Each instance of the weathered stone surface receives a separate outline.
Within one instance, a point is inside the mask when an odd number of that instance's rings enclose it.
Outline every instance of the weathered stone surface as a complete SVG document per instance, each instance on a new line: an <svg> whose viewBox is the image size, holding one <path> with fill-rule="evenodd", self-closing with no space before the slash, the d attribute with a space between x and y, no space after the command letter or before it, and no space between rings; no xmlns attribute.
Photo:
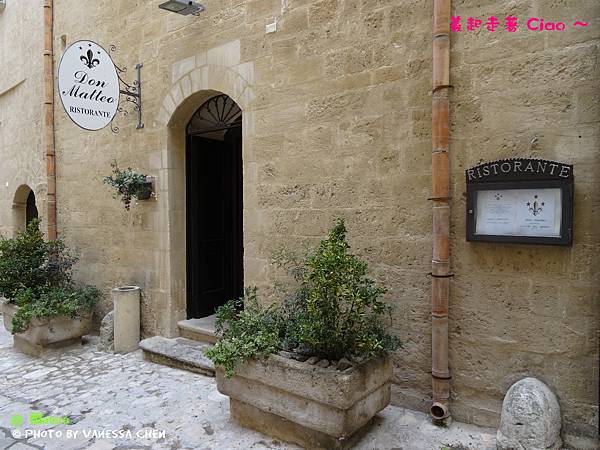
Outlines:
<svg viewBox="0 0 600 450"><path fill-rule="evenodd" d="M98 349L103 351L110 352L114 351L114 310L112 310L106 314L101 323L98 345Z"/></svg>
<svg viewBox="0 0 600 450"><path fill-rule="evenodd" d="M219 338L216 332L216 316L214 315L202 318L183 320L178 322L178 326L181 336L185 338L202 342L216 343Z"/></svg>
<svg viewBox="0 0 600 450"><path fill-rule="evenodd" d="M217 391L214 379L174 368L161 366L143 360L139 351L123 355L96 351L95 345L73 346L64 350L45 353L41 358L32 358L12 349L12 337L0 324L0 418L0 448L14 448L19 445L48 450L84 449L89 450L140 449L165 450L169 449L262 450L301 450L296 446L284 443L238 425L229 418L229 399ZM390 449L402 447L408 450L438 450L444 446L482 450L494 450L495 440L493 431L454 422L449 429L433 426L425 414L390 406L378 414L377 422L355 446L356 450ZM10 424L10 417L20 413L26 421L31 413L41 411L60 418L66 416L77 418L76 424L51 427L64 433L61 438L37 436L18 439L12 436L14 430L41 430L47 427L26 425L16 428ZM82 436L84 431L131 430L131 436L98 438ZM78 439L66 438L66 430L78 431ZM156 435L143 438L144 432L159 433L163 431L165 436Z"/></svg>
<svg viewBox="0 0 600 450"><path fill-rule="evenodd" d="M497 435L497 450L536 450L543 449L556 450L562 448L562 441L560 437L561 423L561 414L558 400L550 388L538 379L529 377L521 380L511 386L506 395L502 407L501 423Z"/></svg>
<svg viewBox="0 0 600 450"><path fill-rule="evenodd" d="M26 330L13 336L15 348L24 353L34 356L39 356L46 350L50 348L57 348L66 346L81 342L81 337L90 332L92 323L92 317L91 313L87 313L79 317L73 318L66 316L59 316L41 319L33 318ZM3 302L2 306L4 327L8 330L12 329L12 319L18 308L14 303Z"/></svg>
<svg viewBox="0 0 600 450"><path fill-rule="evenodd" d="M169 366L187 370L209 376L214 376L214 363L204 355L204 351L211 346L209 343L196 341L184 338L180 338L170 339L158 336L142 340L139 347L144 351L144 357L151 361Z"/></svg>
<svg viewBox="0 0 600 450"><path fill-rule="evenodd" d="M182 17L151 7L130 7L127 1L114 8L93 7L73 9L73 1L55 0L55 65L60 61L63 34L68 44L93 23L94 41L118 44L117 64L126 64L133 78L132 61L143 63L145 129L135 130L135 115L116 118L121 133L87 132L72 124L56 99L58 231L68 244L83 250L76 277L108 291L118 279L143 284L142 320L145 335L178 336L177 322L185 318L185 127L194 110L216 90L234 96L243 106L244 214L244 278L247 285L258 285L267 302L279 298L271 287L278 274L267 264L273 248L283 243L292 247L323 235L335 216L346 216L353 252L369 259L373 275L388 287L387 299L394 303L393 328L406 346L394 355L394 403L426 410L431 392L430 279L422 275L431 271L431 136L431 40L432 2L409 0L282 1L256 0L211 3L201 17ZM452 14L462 16L463 32L452 33L451 82L452 270L450 342L454 418L498 428L505 382L519 373L531 373L550 380L561 401L565 433L597 436L598 410L598 371L590 371L598 359L600 316L598 264L599 247L597 189L600 181L598 87L598 50L600 3L592 0L454 1ZM575 245L570 248L465 243L464 169L481 161L527 155L575 164ZM8 236L24 226L24 184L35 190L38 209L44 216L46 184L43 123L42 4L38 1L11 1L0 17L0 37L11 45L0 47L0 234ZM157 177L158 200L139 204L126 214L99 181L114 158ZM519 31L514 33L465 30L466 18L497 15L502 25L505 14L519 17ZM590 27L559 32L526 30L526 20L533 15L549 20L593 20ZM278 32L265 35L266 18L278 18ZM186 97L178 108L170 93L177 83L176 98ZM107 298L98 309L105 312L112 308ZM184 76L194 57L196 69Z"/></svg>
<svg viewBox="0 0 600 450"><path fill-rule="evenodd" d="M140 312L141 288L137 286L123 286L111 289L114 309L114 350L118 353L127 353L138 349L141 336L141 321Z"/></svg>
<svg viewBox="0 0 600 450"><path fill-rule="evenodd" d="M307 428L292 421L286 419L278 415L262 410L251 405L231 398L230 401L230 413L233 420L240 425L251 429L256 430L287 442L301 443L303 448L314 450L338 450L351 448L362 436L369 428L364 426L362 430L348 438L340 439L313 429Z"/></svg>
<svg viewBox="0 0 600 450"><path fill-rule="evenodd" d="M380 358L344 372L299 362L276 355L263 359L251 359L239 367L233 377L226 379L221 368L217 367L217 388L232 399L232 411L237 407L238 415L244 415L242 411L255 409L268 413L260 420L241 420L242 423L252 423L262 431L310 447L315 439L320 441L323 434L333 438L330 442L345 441L369 422L375 414L387 406L390 398L391 363L389 358ZM276 431L287 422L292 422L286 429L303 430L284 435ZM270 415L274 415L283 420L277 420ZM266 428L260 428L261 422Z"/></svg>
<svg viewBox="0 0 600 450"><path fill-rule="evenodd" d="M337 364L337 369L341 371L345 370L351 367L352 367L352 363L347 359L345 358L343 358L339 360Z"/></svg>

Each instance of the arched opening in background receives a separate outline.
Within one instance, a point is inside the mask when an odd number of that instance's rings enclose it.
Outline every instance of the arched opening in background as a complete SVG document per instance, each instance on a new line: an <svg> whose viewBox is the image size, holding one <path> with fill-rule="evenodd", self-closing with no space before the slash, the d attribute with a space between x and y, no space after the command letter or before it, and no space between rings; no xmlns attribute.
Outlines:
<svg viewBox="0 0 600 450"><path fill-rule="evenodd" d="M186 274L187 319L204 317L214 314L215 309L230 299L240 297L243 291L243 193L242 150L242 110L228 95L221 94L209 99L196 111L187 125L186 160Z"/></svg>
<svg viewBox="0 0 600 450"><path fill-rule="evenodd" d="M35 192L28 185L22 185L17 188L14 195L12 208L13 210L13 217L12 224L14 233L24 230L28 224L35 219L39 219L39 214L36 202Z"/></svg>

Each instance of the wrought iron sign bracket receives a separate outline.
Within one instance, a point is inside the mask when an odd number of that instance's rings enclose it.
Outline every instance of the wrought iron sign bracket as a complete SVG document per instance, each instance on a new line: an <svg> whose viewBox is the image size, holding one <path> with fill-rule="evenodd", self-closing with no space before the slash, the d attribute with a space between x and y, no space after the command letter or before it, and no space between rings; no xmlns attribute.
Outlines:
<svg viewBox="0 0 600 450"><path fill-rule="evenodd" d="M121 86L120 91L121 101L132 104L131 112L132 111L137 113L138 122L135 129L143 129L144 125L142 117L142 93L141 70L143 66L143 63L139 63L135 65L136 75L136 79L131 83L126 82L123 78L123 76L127 71L127 67L121 67L113 63L117 71L119 82ZM129 116L130 111L120 105L119 104L118 111L125 117ZM119 127L115 126L111 121L111 130L115 133L119 133ZM111 53L116 52L116 46L112 45L109 48Z"/></svg>

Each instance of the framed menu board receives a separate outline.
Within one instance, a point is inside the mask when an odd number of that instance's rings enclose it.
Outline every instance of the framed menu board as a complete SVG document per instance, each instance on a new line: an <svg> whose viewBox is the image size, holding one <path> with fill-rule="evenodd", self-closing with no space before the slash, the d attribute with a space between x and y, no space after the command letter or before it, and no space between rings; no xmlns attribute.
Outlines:
<svg viewBox="0 0 600 450"><path fill-rule="evenodd" d="M573 166L552 161L528 159L513 159L485 163L467 170L467 241L476 241L563 245L572 245L573 223Z"/></svg>

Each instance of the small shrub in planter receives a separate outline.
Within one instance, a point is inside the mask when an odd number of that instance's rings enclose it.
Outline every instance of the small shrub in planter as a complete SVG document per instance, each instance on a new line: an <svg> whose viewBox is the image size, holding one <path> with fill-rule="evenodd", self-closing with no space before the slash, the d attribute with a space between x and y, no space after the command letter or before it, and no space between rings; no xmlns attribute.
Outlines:
<svg viewBox="0 0 600 450"><path fill-rule="evenodd" d="M104 177L103 182L111 186L115 189L115 193L113 197L122 201L126 210L130 210L132 200L146 200L150 199L153 193L152 188L152 183L147 175L137 173L130 167L123 171L119 169L116 161L111 162L112 175Z"/></svg>
<svg viewBox="0 0 600 450"><path fill-rule="evenodd" d="M39 229L39 221L34 221L14 239L0 238L0 296L7 299L4 305L4 324L15 336L15 346L24 351L35 354L40 353L43 347L77 339L89 331L91 324L91 312L101 293L93 286L76 286L72 279L72 269L78 258L60 240L47 242Z"/></svg>
<svg viewBox="0 0 600 450"><path fill-rule="evenodd" d="M314 253L298 264L292 259L279 256L275 262L288 270L298 283L280 305L260 306L255 289L247 289L244 298L229 302L217 311L217 330L223 338L207 354L216 365L218 390L230 397L232 417L241 424L309 448L342 448L350 444L354 435L379 411L389 404L392 369L388 354L399 346L398 340L386 332L385 324L391 308L382 300L385 290L367 276L367 264L349 252L344 221L339 218L327 239L323 240Z"/></svg>

